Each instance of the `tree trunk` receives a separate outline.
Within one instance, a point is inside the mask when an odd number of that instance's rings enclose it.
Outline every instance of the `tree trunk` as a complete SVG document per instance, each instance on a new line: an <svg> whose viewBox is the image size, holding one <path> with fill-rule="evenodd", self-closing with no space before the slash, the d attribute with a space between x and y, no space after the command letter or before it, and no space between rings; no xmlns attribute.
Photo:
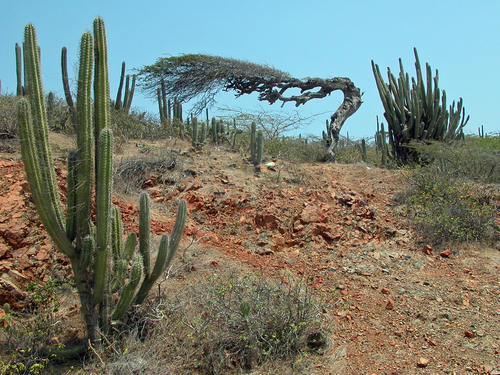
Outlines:
<svg viewBox="0 0 500 375"><path fill-rule="evenodd" d="M358 110L362 103L361 98L361 93L359 88L355 87L350 80L346 79L349 82L341 89L344 94L344 101L331 117L330 123L327 127L327 135L326 148L330 161L335 161L336 157L336 152L339 140L341 128L347 119Z"/></svg>

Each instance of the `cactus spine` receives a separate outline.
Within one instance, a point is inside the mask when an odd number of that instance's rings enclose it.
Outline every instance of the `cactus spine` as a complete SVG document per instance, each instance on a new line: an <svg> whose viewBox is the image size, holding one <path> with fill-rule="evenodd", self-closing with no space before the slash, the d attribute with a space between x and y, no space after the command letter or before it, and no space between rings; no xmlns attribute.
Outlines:
<svg viewBox="0 0 500 375"><path fill-rule="evenodd" d="M123 244L123 225L120 212L112 203L113 137L109 124L110 103L104 21L97 17L94 22L94 39L91 33L85 32L82 36L80 47L80 63L76 104L77 122L77 151L71 151L68 160L68 201L65 219L62 212L48 140L48 125L40 70L39 51L34 27L29 23L25 29L24 55L27 96L19 101L18 113L22 155L28 180L41 221L58 249L69 257L80 299L89 341L94 344L100 341L98 331L106 333L113 322L122 320L132 304L144 301L151 287L168 265L177 249L186 219L187 209L185 200L180 202L175 226L171 237L164 234L152 272L150 265L150 237L149 199L146 193L142 193L140 199L140 239L139 252L136 253L136 235L131 233ZM92 221L92 197L96 195L95 222ZM93 73L94 77L94 98L91 97ZM129 261L133 261L131 267L127 272ZM113 298L116 292L118 299Z"/></svg>

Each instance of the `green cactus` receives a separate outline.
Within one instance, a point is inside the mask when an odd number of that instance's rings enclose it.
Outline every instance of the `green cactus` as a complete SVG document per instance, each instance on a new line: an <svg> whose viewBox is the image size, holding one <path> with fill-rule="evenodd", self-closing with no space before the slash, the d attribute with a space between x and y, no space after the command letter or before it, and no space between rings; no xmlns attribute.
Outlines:
<svg viewBox="0 0 500 375"><path fill-rule="evenodd" d="M256 123L252 121L251 128L250 148L252 165L257 166L261 163L262 159L263 145L263 136L262 131L256 131Z"/></svg>
<svg viewBox="0 0 500 375"><path fill-rule="evenodd" d="M43 225L59 250L69 257L80 299L89 341L94 345L101 340L98 331L107 333L112 325L120 322L133 305L144 301L151 287L169 264L179 244L187 213L186 201L180 201L176 222L171 237L163 235L155 263L151 270L150 259L150 230L149 197L145 192L140 195L139 249L136 253L136 235L131 233L123 243L123 225L120 211L112 203L113 147L113 136L109 124L110 99L107 66L106 39L103 19L97 17L94 22L94 38L90 32L85 32L82 36L80 47L80 62L76 106L77 120L77 151L71 151L68 157L67 206L65 219L62 211L48 139L48 123L41 79L40 63L35 31L33 24L28 24L25 29L24 55L27 96L19 101L18 113L22 155L27 177L36 207ZM95 220L92 219L92 196L95 196ZM93 73L94 77L94 97L91 96Z"/></svg>
<svg viewBox="0 0 500 375"><path fill-rule="evenodd" d="M192 122L192 145L193 147L197 147L199 145L198 138L198 124L197 117L193 117Z"/></svg>
<svg viewBox="0 0 500 375"><path fill-rule="evenodd" d="M417 51L414 49L416 73L417 77L411 79L411 88L409 75L404 72L402 61L399 59L400 71L398 79L388 70L388 83L384 82L378 66L372 61L372 69L383 106L385 111L384 115L388 124L389 143L393 154L400 162L405 163L416 161L418 157L415 150L407 147L411 140L424 141L434 140L444 142L451 142L462 137L464 127L470 118L465 116L462 99L460 98L455 109L455 102L446 110L446 92L438 88L438 71L433 79L431 67L426 63L426 75L424 79Z"/></svg>
<svg viewBox="0 0 500 375"><path fill-rule="evenodd" d="M63 46L61 56L61 63L62 77L63 87L67 104L68 105L71 117L71 122L76 129L77 119L76 111L70 89L69 82L67 64L67 48Z"/></svg>
<svg viewBox="0 0 500 375"><path fill-rule="evenodd" d="M22 75L23 71L22 66L22 53L21 48L17 42L15 45L16 67L17 83L17 93L16 91L17 96L23 96L24 94L24 89L22 83Z"/></svg>
<svg viewBox="0 0 500 375"><path fill-rule="evenodd" d="M132 75L132 79L130 83L130 75L127 75L126 78L125 91L123 108L126 113L129 113L135 90L136 82L136 75Z"/></svg>
<svg viewBox="0 0 500 375"><path fill-rule="evenodd" d="M117 97L114 104L114 108L117 110L122 110L128 113L130 109L132 100L134 93L135 89L136 77L134 74L132 77L132 83L130 83L130 75L125 75L125 70L126 66L125 62L122 62L122 66L120 78L119 87L117 93ZM122 101L122 94L124 81L125 79L125 86L123 102Z"/></svg>
<svg viewBox="0 0 500 375"><path fill-rule="evenodd" d="M217 145L218 143L218 139L217 124L217 120L213 117L211 123L211 130L213 141L213 143Z"/></svg>
<svg viewBox="0 0 500 375"><path fill-rule="evenodd" d="M364 138L361 140L360 149L363 162L367 163L367 157L366 142Z"/></svg>
<svg viewBox="0 0 500 375"><path fill-rule="evenodd" d="M159 110L160 120L161 123L165 122L164 121L164 112L162 99L161 88L157 88L157 98Z"/></svg>
<svg viewBox="0 0 500 375"><path fill-rule="evenodd" d="M202 146L205 142L206 138L207 126L205 122L203 121L201 124L201 133L199 142Z"/></svg>
<svg viewBox="0 0 500 375"><path fill-rule="evenodd" d="M55 97L53 92L52 91L47 94L47 115L49 124L49 128L54 128L55 126Z"/></svg>
<svg viewBox="0 0 500 375"><path fill-rule="evenodd" d="M117 93L117 97L115 101L115 105L114 106L116 110L118 110L122 108L122 101L121 99L124 81L125 77L126 65L124 61L123 60L122 65L121 72L118 90Z"/></svg>
<svg viewBox="0 0 500 375"><path fill-rule="evenodd" d="M387 139L386 134L384 127L384 124L379 124L378 115L377 118L377 130L375 134L375 143L377 156L379 153L381 157L381 163L383 167L387 162L388 158L390 157L389 148L387 143Z"/></svg>

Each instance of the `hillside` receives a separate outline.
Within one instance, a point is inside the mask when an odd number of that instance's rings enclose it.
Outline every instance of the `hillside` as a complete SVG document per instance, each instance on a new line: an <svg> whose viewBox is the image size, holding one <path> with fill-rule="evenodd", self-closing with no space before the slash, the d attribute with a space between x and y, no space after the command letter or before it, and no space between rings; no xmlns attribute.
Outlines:
<svg viewBox="0 0 500 375"><path fill-rule="evenodd" d="M190 272L180 271L169 290L199 282L207 274L225 275L234 272L250 272L278 279L285 273L307 279L317 295L327 301L323 312L330 325L327 348L319 355L308 355L300 364L257 368L251 373L366 374L500 374L500 251L481 244L465 244L455 247L432 248L409 227L397 203L403 187L399 172L360 165L322 164L294 164L278 160L258 174L242 155L209 146L198 152L178 144L128 142L116 159L118 171L116 203L121 207L127 231L136 230L138 187L146 188L155 202L152 227L155 234L171 231L176 202L180 199L187 199L189 214L183 240L184 249L195 238L195 243L186 250L183 261L190 260ZM16 309L25 306L25 286L29 281L71 277L67 261L53 249L35 213L18 153L0 154L0 305L7 301ZM59 177L66 174L62 150L71 146L71 140L59 134L51 134ZM143 166L161 157L162 162L149 171ZM70 335L83 336L76 323ZM74 307L71 313L65 312L69 321L77 315Z"/></svg>

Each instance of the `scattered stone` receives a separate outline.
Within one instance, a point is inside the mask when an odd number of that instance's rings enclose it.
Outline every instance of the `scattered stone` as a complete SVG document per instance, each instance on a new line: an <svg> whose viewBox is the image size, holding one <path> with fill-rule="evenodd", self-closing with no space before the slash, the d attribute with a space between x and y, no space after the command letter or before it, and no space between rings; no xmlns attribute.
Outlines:
<svg viewBox="0 0 500 375"><path fill-rule="evenodd" d="M470 331L469 332L468 330L464 332L464 336L469 338L473 338L477 336L476 335L474 332Z"/></svg>
<svg viewBox="0 0 500 375"><path fill-rule="evenodd" d="M447 249L440 253L440 256L443 257L447 258L448 257L451 255L451 250Z"/></svg>
<svg viewBox="0 0 500 375"><path fill-rule="evenodd" d="M388 289L384 287L384 288L381 289L381 293L386 294L390 294L390 293L389 289Z"/></svg>
<svg viewBox="0 0 500 375"><path fill-rule="evenodd" d="M421 368L427 367L429 363L429 360L426 358L422 357L418 359L417 366Z"/></svg>
<svg viewBox="0 0 500 375"><path fill-rule="evenodd" d="M429 255L433 254L432 253L432 247L433 246L427 245L425 246L424 246L422 250L424 254Z"/></svg>
<svg viewBox="0 0 500 375"><path fill-rule="evenodd" d="M483 371L488 374L491 374L492 370L493 372L493 367L488 365L484 365L483 367Z"/></svg>
<svg viewBox="0 0 500 375"><path fill-rule="evenodd" d="M394 304L395 305L393 300L389 300L386 305L386 309L388 310L392 310L394 308Z"/></svg>

